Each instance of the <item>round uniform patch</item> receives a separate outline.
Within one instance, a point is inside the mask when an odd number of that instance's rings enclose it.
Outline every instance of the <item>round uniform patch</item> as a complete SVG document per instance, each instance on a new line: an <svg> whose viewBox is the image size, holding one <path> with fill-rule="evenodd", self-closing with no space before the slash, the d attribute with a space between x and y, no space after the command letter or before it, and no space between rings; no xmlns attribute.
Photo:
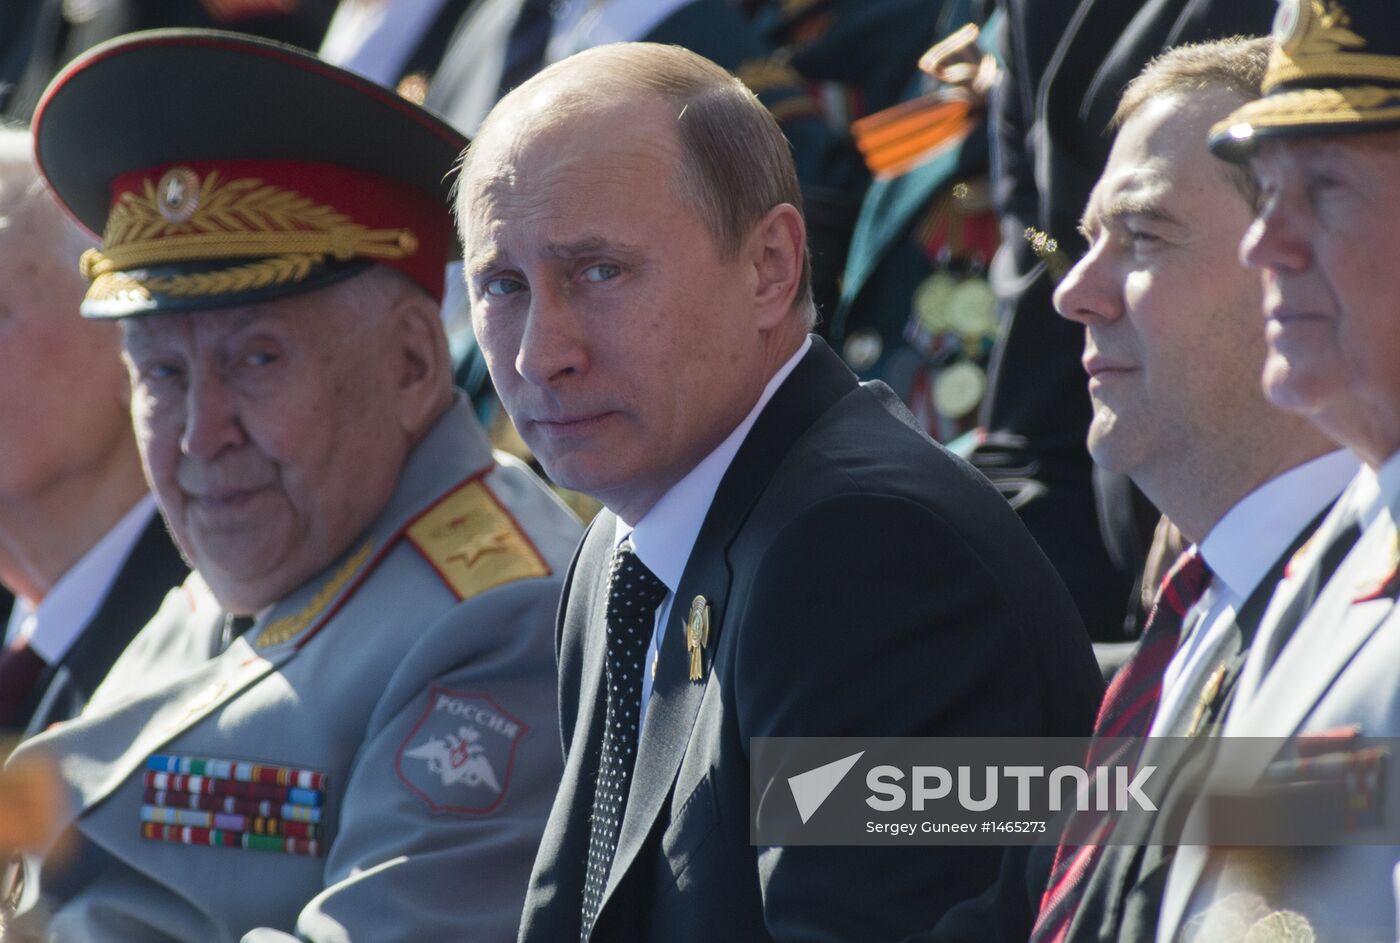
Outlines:
<svg viewBox="0 0 1400 943"><path fill-rule="evenodd" d="M505 710L488 694L461 692L435 686L429 690L424 711L396 753L395 767L400 780L435 812L483 814L495 811L507 794L518 748L530 728Z"/></svg>
<svg viewBox="0 0 1400 943"><path fill-rule="evenodd" d="M160 215L171 223L178 224L189 221L198 209L200 196L200 179L193 169L181 166L172 168L163 175L157 185L157 204Z"/></svg>

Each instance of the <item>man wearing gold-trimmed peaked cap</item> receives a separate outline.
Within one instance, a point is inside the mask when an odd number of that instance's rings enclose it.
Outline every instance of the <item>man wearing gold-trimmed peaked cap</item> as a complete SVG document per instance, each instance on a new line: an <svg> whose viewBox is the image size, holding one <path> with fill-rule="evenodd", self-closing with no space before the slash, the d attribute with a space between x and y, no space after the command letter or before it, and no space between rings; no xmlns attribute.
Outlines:
<svg viewBox="0 0 1400 943"><path fill-rule="evenodd" d="M551 634L562 575L579 533L577 522L525 467L492 453L465 397L454 391L439 311L444 265L453 251L449 171L466 141L433 115L365 81L288 47L216 31L163 31L127 36L93 50L60 73L41 101L34 127L38 164L61 202L104 242L80 260L90 284L83 315L121 320L136 432L147 476L169 528L196 572L139 635L81 717L32 740L15 756L55 758L70 801L76 854L27 859L16 922L40 938L67 941L185 941L514 939L527 878L561 768Z"/></svg>
<svg viewBox="0 0 1400 943"><path fill-rule="evenodd" d="M1215 778L1257 818L1271 815L1281 837L1297 835L1299 823L1333 825L1331 833L1313 831L1305 847L1206 849L1195 844L1181 847L1166 883L1156 940L1395 940L1400 851L1395 832L1400 795L1389 738L1400 736L1400 528L1400 270L1395 265L1400 239L1400 7L1391 0L1282 0L1261 97L1237 109L1211 129L1209 145L1219 157L1245 164L1265 198L1240 247L1240 258L1263 276L1264 390L1274 405L1298 413L1361 459L1362 467L1308 544L1297 552L1262 618L1223 722L1226 737L1291 738L1280 751L1250 751ZM1328 794L1327 804L1298 806L1299 796Z"/></svg>

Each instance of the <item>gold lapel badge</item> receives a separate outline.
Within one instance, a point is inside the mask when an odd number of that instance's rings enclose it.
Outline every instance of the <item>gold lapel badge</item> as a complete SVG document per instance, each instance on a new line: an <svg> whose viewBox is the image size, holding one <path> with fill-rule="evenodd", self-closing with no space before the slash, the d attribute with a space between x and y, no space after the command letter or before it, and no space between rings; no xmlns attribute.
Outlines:
<svg viewBox="0 0 1400 943"><path fill-rule="evenodd" d="M1195 737L1200 731L1208 713L1221 693L1227 670L1226 664L1222 663L1217 666L1209 677L1195 708L1186 736Z"/></svg>
<svg viewBox="0 0 1400 943"><path fill-rule="evenodd" d="M686 647L690 657L689 681L701 681L703 676L703 653L708 644L710 625L710 608L703 595L697 595L692 602L685 626Z"/></svg>

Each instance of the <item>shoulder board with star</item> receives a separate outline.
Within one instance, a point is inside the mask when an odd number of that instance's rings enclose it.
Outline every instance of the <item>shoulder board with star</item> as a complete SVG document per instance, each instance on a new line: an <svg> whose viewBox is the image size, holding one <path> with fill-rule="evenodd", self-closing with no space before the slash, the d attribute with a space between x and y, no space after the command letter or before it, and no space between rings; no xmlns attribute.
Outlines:
<svg viewBox="0 0 1400 943"><path fill-rule="evenodd" d="M422 555L460 601L517 580L549 576L552 571L522 528L482 479L478 477L468 481L445 495L407 526L405 537Z"/></svg>

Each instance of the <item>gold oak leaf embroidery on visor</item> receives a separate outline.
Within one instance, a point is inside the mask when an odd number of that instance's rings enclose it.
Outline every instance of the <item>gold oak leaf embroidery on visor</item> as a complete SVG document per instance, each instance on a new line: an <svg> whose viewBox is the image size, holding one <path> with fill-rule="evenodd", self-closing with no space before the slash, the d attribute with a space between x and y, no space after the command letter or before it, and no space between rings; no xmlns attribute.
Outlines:
<svg viewBox="0 0 1400 943"><path fill-rule="evenodd" d="M148 296L153 291L175 296L196 296L249 290L305 279L313 264L330 259L400 259L416 253L420 242L411 230L402 228L374 229L355 223L349 216L291 190L264 183L260 178L248 177L223 182L217 169L200 181L191 169L178 167L166 172L158 182L147 179L141 191L124 193L110 211L102 250L87 250L79 262L83 276L93 282L91 297ZM256 260L217 271L139 278L123 274L127 271L177 261L239 259Z"/></svg>

